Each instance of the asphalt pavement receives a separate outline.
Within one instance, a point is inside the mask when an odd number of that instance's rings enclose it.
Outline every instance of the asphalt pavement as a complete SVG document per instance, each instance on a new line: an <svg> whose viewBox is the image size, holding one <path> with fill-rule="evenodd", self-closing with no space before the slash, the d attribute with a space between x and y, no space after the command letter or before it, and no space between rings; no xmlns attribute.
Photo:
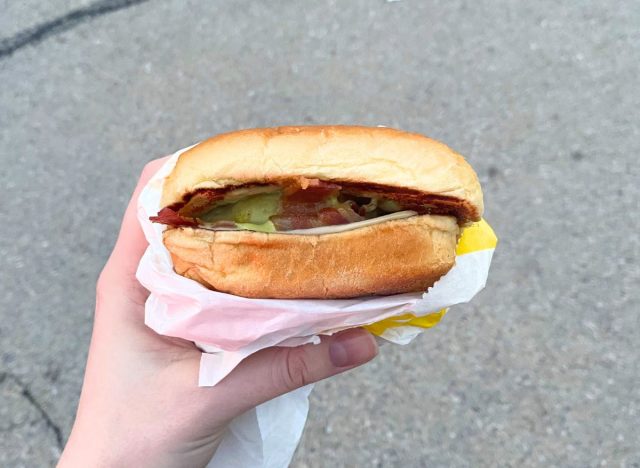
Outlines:
<svg viewBox="0 0 640 468"><path fill-rule="evenodd" d="M220 132L241 128L290 124L380 124L420 132L443 141L465 155L478 172L485 192L486 217L500 238L487 288L470 304L453 308L441 324L405 347L386 346L372 364L317 385L313 393L308 424L292 467L640 466L640 358L640 226L638 210L640 195L640 5L632 1L481 1L447 0L272 2L213 2L172 0L0 2L0 298L0 466L46 466L54 464L73 423L91 329L96 279L112 247L124 208L144 163Z"/></svg>

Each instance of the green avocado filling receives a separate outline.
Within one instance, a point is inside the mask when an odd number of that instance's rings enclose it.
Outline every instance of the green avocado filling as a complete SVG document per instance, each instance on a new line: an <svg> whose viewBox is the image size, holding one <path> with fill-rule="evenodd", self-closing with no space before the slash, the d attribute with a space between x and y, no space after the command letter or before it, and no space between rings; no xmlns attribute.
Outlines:
<svg viewBox="0 0 640 468"><path fill-rule="evenodd" d="M212 222L224 220L231 220L237 223L252 224L263 224L269 220L269 218L277 213L279 209L281 198L281 192L273 192L254 195L231 203L222 202L213 207L211 210L198 216L201 219L206 222Z"/></svg>
<svg viewBox="0 0 640 468"><path fill-rule="evenodd" d="M209 211L198 216L199 219L207 223L213 223L217 221L233 221L238 228L262 232L274 232L277 230L269 218L279 212L282 195L280 191L260 194L250 196L231 203L222 201L216 205Z"/></svg>

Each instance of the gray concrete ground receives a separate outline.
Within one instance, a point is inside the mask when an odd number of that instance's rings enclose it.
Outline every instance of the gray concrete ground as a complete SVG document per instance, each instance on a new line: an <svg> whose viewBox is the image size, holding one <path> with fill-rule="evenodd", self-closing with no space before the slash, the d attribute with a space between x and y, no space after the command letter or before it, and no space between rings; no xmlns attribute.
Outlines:
<svg viewBox="0 0 640 468"><path fill-rule="evenodd" d="M425 1L213 2L153 0L106 14L90 14L69 27L44 32L41 43L29 36L23 46L0 57L0 172L2 229L0 239L0 466L46 466L54 463L73 421L90 332L96 278L113 244L123 209L144 162L210 135L235 128L293 123L341 123L384 124L425 133L448 143L470 159L485 186L487 217L501 238L487 289L471 304L454 308L441 325L406 347L386 347L373 364L316 386L309 421L293 467L356 466L640 466L639 262L640 129L640 7L636 1ZM84 1L12 2L1 1L1 50L20 32L92 4Z"/></svg>

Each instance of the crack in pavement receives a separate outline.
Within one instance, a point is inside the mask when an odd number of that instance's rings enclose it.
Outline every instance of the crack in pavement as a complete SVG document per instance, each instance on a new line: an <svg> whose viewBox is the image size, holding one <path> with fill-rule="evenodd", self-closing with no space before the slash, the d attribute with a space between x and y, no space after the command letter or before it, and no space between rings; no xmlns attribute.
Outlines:
<svg viewBox="0 0 640 468"><path fill-rule="evenodd" d="M4 382L7 378L11 380L21 389L21 394L38 412L44 421L47 427L53 431L56 441L57 446L61 451L63 448L63 441L61 428L54 422L46 410L36 399L30 389L20 378L13 374L8 372L0 372L0 384Z"/></svg>
<svg viewBox="0 0 640 468"><path fill-rule="evenodd" d="M0 59L11 55L18 50L29 45L34 45L52 36L68 30L84 22L103 15L112 12L149 1L150 0L102 0L89 5L85 7L73 10L69 13L26 29L8 38L0 39Z"/></svg>

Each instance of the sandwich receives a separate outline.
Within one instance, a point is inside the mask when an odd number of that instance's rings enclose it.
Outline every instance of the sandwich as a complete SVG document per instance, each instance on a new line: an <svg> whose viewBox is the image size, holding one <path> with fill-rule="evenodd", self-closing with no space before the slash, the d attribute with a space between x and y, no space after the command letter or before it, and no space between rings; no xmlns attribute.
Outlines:
<svg viewBox="0 0 640 468"><path fill-rule="evenodd" d="M481 218L483 211L482 191L476 174L464 158L445 145L422 135L381 127L335 126L301 126L243 130L213 137L180 154L174 168L164 181L160 212L150 220L164 225L163 242L171 256L175 272L216 291L252 298L309 299L335 299L425 291L454 266L457 241L463 227Z"/></svg>

